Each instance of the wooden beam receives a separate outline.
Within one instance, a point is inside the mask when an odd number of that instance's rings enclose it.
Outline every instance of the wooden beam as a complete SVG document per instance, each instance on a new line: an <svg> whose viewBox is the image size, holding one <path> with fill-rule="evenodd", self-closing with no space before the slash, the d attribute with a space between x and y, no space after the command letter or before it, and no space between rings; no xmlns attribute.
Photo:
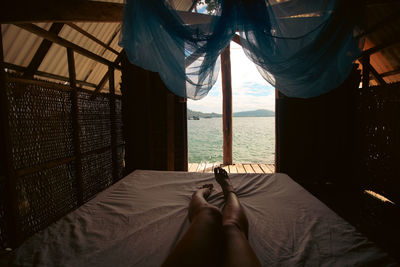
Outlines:
<svg viewBox="0 0 400 267"><path fill-rule="evenodd" d="M106 44L108 46L110 46L114 39L120 31L121 27L121 25L117 26L112 35ZM86 75L84 79L86 81L89 77L90 75L93 71L95 67L95 64L92 64L91 68ZM108 79L103 80L103 78L100 82L101 84L101 86L100 90L104 85L107 80ZM103 56L107 49L105 49L99 53L99 56ZM108 72L106 72L105 76L108 77ZM117 66L119 63L119 61L117 61ZM119 53L116 54L119 56ZM103 83L101 83L101 82L103 81ZM96 87L97 89L97 86Z"/></svg>
<svg viewBox="0 0 400 267"><path fill-rule="evenodd" d="M194 9L195 9L196 6L199 0L194 0L191 6L188 11L189 12L190 12ZM197 8L196 11L197 13Z"/></svg>
<svg viewBox="0 0 400 267"><path fill-rule="evenodd" d="M33 24L17 24L15 25L19 27L35 34L41 37L58 44L67 48L71 48L72 49L76 52L89 58L96 61L109 66L113 66L116 68L120 69L120 67L114 63L102 57L71 42L56 35L55 34L45 30L40 27Z"/></svg>
<svg viewBox="0 0 400 267"><path fill-rule="evenodd" d="M73 140L74 149L75 155L75 173L77 185L77 194L78 204L82 205L84 201L83 196L84 187L82 173L82 158L81 145L80 132L79 117L78 96L78 92L76 86L76 75L75 68L74 53L72 48L67 48L68 66L70 82L70 85L73 89L71 93L72 110L71 112L72 118Z"/></svg>
<svg viewBox="0 0 400 267"><path fill-rule="evenodd" d="M27 68L26 69L24 73L24 76L29 77L33 77L33 76L38 69L43 60L50 49L53 43L47 39L43 39L39 47ZM61 30L62 29L64 24L60 23L53 23L48 31L56 35L58 35Z"/></svg>
<svg viewBox="0 0 400 267"><path fill-rule="evenodd" d="M67 25L77 31L90 39L103 47L108 50L117 55L119 55L119 52L114 49L97 38L91 34L81 28L73 23L67 23Z"/></svg>
<svg viewBox="0 0 400 267"><path fill-rule="evenodd" d="M396 45L400 43L400 36L396 36L392 38L392 39L381 44L366 50L361 53L363 54L359 57L363 57L367 55L371 55L389 47Z"/></svg>
<svg viewBox="0 0 400 267"><path fill-rule="evenodd" d="M69 1L63 0L59 1L39 0L34 1L24 0L13 0L15 1L10 1L0 9L0 23L16 23L55 22L121 22L123 11L123 4L97 1L81 1L73 0Z"/></svg>
<svg viewBox="0 0 400 267"><path fill-rule="evenodd" d="M370 63L369 69L371 73L375 79L378 83L380 85L385 85L387 84L383 78L381 76Z"/></svg>
<svg viewBox="0 0 400 267"><path fill-rule="evenodd" d="M104 86L107 81L108 81L110 73L108 72L106 72L106 73L103 77L99 83L96 87L93 93L92 98L93 100L96 96L101 90ZM114 62L115 64L119 64L121 61L122 57L122 53L120 53Z"/></svg>
<svg viewBox="0 0 400 267"><path fill-rule="evenodd" d="M222 82L223 104L223 165L231 165L233 160L232 159L232 91L231 72L230 49L230 44L225 49L221 55L221 74Z"/></svg>
<svg viewBox="0 0 400 267"><path fill-rule="evenodd" d="M239 45L242 46L241 41L241 39L239 35L237 34L235 34L232 39L232 41L233 41Z"/></svg>
<svg viewBox="0 0 400 267"><path fill-rule="evenodd" d="M40 71L36 71L34 75L46 78L48 78L65 82L69 82L69 78L67 77L49 73ZM5 62L4 64L4 68L8 68L8 69L23 73L27 72L26 71L26 67L20 66ZM76 84L81 85L87 86L89 87L96 88L97 85L96 84L83 81L79 80L76 80Z"/></svg>
<svg viewBox="0 0 400 267"><path fill-rule="evenodd" d="M400 69L396 69L398 70L394 70L379 74L381 75L381 77L385 77L395 75L400 74Z"/></svg>
<svg viewBox="0 0 400 267"><path fill-rule="evenodd" d="M15 0L13 1L9 1L0 10L0 23L14 24L19 23L57 22L61 22L65 23L70 22L116 22L120 23L122 21L124 4L98 1L88 1L74 0L68 1L64 0L55 2L47 0L38 0L34 1L24 0ZM177 12L185 24L205 24L210 22L212 15L203 14L184 11L177 11Z"/></svg>

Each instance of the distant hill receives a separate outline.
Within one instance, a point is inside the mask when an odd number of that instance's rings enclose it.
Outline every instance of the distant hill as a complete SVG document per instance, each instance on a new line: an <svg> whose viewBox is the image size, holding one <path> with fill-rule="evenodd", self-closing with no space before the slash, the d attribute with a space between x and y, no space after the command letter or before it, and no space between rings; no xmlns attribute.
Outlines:
<svg viewBox="0 0 400 267"><path fill-rule="evenodd" d="M233 113L233 117L273 117L275 116L275 112L268 110L262 109L258 109L260 110L249 111L237 112ZM222 117L222 115L217 113L205 113L197 111L193 111L189 109L187 109L187 115L188 119L199 118L209 118Z"/></svg>
<svg viewBox="0 0 400 267"><path fill-rule="evenodd" d="M249 111L237 112L233 113L233 116L236 117L273 117L275 116L275 112L268 110L262 109L258 109L260 110Z"/></svg>
<svg viewBox="0 0 400 267"><path fill-rule="evenodd" d="M187 109L187 115L188 119L192 119L193 117L202 118L209 118L222 117L222 115L221 114L213 113L205 113L197 111L193 111L189 109Z"/></svg>

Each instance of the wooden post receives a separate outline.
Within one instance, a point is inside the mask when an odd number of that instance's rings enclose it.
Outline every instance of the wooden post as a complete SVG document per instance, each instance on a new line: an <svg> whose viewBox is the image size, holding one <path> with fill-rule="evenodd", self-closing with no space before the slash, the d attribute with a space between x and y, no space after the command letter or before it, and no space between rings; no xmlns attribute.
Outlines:
<svg viewBox="0 0 400 267"><path fill-rule="evenodd" d="M369 78L370 70L370 55L368 54L361 58L362 68L362 87L363 89L367 89L369 86L370 76Z"/></svg>
<svg viewBox="0 0 400 267"><path fill-rule="evenodd" d="M10 130L8 120L9 103L7 99L7 95L6 90L7 90L6 77L4 70L4 60L1 25L0 23L0 139L1 137L0 146L0 160L2 160L6 177L7 194L6 197L6 211L7 233L6 233L12 247L16 247L22 240L20 232L20 223L18 217L18 200L16 188L16 179L17 179L14 168L12 164L12 152Z"/></svg>
<svg viewBox="0 0 400 267"><path fill-rule="evenodd" d="M119 179L119 175L118 168L119 170L118 159L117 142L116 125L116 114L115 91L115 86L114 69L111 65L108 70L109 74L108 73L109 81L109 97L110 115L111 135L111 139L112 161L112 168L113 181L115 182Z"/></svg>
<svg viewBox="0 0 400 267"><path fill-rule="evenodd" d="M84 201L83 198L83 188L82 165L82 155L80 146L81 142L80 137L80 127L78 119L79 117L78 104L78 100L76 82L75 64L74 57L74 53L71 48L67 48L68 66L69 73L70 85L72 89L71 94L72 109L71 113L72 117L73 137L73 141L75 154L75 162L76 174L77 188L78 204L82 205Z"/></svg>
<svg viewBox="0 0 400 267"><path fill-rule="evenodd" d="M221 70L222 82L223 104L223 165L231 165L233 161L232 158L232 90L231 73L230 50L230 44L225 49L221 55Z"/></svg>

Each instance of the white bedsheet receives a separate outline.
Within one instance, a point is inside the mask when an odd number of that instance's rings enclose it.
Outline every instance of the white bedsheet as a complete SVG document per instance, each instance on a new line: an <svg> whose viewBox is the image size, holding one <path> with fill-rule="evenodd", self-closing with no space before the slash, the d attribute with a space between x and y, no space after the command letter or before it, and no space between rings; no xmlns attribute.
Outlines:
<svg viewBox="0 0 400 267"><path fill-rule="evenodd" d="M216 189L209 198L209 202L223 208L223 197L220 189L215 181L212 173L198 173L143 171L139 170L132 173L75 211L69 214L25 242L16 252L15 263L27 266L33 265L38 266L159 266L177 243L189 225L187 217L187 207L193 192L204 183L214 183ZM249 219L249 241L263 266L355 266L375 263L388 264L391 259L360 234L349 224L301 187L285 174L230 174L234 186Z"/></svg>

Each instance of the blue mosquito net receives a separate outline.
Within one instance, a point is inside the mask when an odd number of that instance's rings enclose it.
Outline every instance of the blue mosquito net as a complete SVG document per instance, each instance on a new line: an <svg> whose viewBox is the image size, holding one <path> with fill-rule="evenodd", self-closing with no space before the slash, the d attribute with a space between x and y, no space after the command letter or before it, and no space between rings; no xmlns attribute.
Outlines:
<svg viewBox="0 0 400 267"><path fill-rule="evenodd" d="M126 0L123 19L121 45L125 50L130 62L145 69L158 73L169 89L177 95L187 98L200 99L205 96L215 83L220 69L219 56L238 31L244 52L256 65L262 76L284 94L291 97L309 98L323 94L339 86L350 73L353 61L360 55L362 42L356 23L362 20L357 12L361 6L355 6L358 1L332 0L211 0L205 1L213 4L213 9L204 14L189 10L180 10L176 8L173 0Z"/></svg>

